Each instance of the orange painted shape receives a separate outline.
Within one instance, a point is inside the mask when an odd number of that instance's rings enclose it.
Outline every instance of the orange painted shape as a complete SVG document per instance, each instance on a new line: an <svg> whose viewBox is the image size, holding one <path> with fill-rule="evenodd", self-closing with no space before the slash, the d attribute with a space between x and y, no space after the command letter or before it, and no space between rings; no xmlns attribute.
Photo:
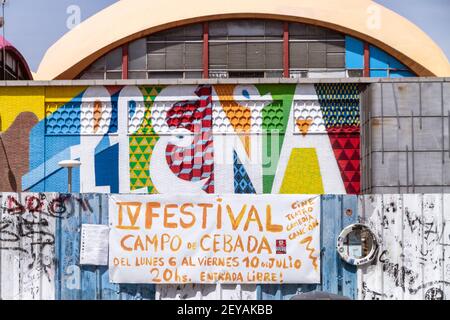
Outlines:
<svg viewBox="0 0 450 320"><path fill-rule="evenodd" d="M313 121L310 119L305 119L307 120L302 119L298 119L296 123L299 129L303 136L306 136Z"/></svg>
<svg viewBox="0 0 450 320"><path fill-rule="evenodd" d="M239 134L246 134L240 137L240 141L241 140L244 146L246 153L250 158L251 150L251 141L249 136L246 135L250 133L251 127L251 108L243 106L234 100L234 90L237 85L219 85L215 87L215 88L220 101L221 105L225 112L227 117L232 125L235 132Z"/></svg>
<svg viewBox="0 0 450 320"><path fill-rule="evenodd" d="M99 101L95 101L94 104L94 132L97 132L100 127L100 122L102 118L102 103Z"/></svg>

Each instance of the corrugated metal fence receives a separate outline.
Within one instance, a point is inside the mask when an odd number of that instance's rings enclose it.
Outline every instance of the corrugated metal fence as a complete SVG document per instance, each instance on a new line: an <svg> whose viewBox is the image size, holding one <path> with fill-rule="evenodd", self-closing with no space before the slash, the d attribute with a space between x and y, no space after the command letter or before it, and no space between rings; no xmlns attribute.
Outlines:
<svg viewBox="0 0 450 320"><path fill-rule="evenodd" d="M91 299L118 300L141 299L288 299L295 294L317 290L345 295L354 299L411 298L429 298L450 297L450 238L450 228L446 223L450 218L450 195L425 195L359 196L322 196L321 205L321 280L321 285L118 285L109 283L107 267L88 267L79 265L80 228L83 223L108 224L108 195L96 194L60 194L0 193L0 299ZM380 254L372 265L358 270L342 261L336 251L336 238L344 227L360 220L368 223L376 232L381 244Z"/></svg>

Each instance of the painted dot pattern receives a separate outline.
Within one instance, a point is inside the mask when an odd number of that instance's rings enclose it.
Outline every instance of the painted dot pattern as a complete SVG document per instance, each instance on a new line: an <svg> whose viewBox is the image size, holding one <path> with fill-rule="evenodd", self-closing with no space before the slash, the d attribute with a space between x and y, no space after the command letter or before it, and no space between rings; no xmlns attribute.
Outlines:
<svg viewBox="0 0 450 320"><path fill-rule="evenodd" d="M263 112L262 112L265 103L256 101L255 102L249 101L239 101L228 107L226 112L224 109L223 103L216 101L213 104L213 132L219 134L251 133L262 133L263 116Z"/></svg>
<svg viewBox="0 0 450 320"><path fill-rule="evenodd" d="M317 84L315 86L318 96L326 127L328 132L359 132L360 120L360 88L358 84Z"/></svg>
<svg viewBox="0 0 450 320"><path fill-rule="evenodd" d="M325 122L322 115L322 111L319 102L315 100L294 101L294 134L301 134L305 132L310 133L327 133L326 129ZM306 128L302 128L303 125Z"/></svg>
<svg viewBox="0 0 450 320"><path fill-rule="evenodd" d="M166 121L167 113L172 107L176 102L166 102L155 102L151 105L147 103L141 102L137 102L136 105L137 105L133 114L129 111L129 116L128 133L137 135L142 134L157 134L159 135L170 134L170 128Z"/></svg>
<svg viewBox="0 0 450 320"><path fill-rule="evenodd" d="M57 103L47 104L46 107L46 134L51 135L66 135L89 134L100 134L117 133L117 108L110 103L93 102L94 103L69 103L62 105Z"/></svg>

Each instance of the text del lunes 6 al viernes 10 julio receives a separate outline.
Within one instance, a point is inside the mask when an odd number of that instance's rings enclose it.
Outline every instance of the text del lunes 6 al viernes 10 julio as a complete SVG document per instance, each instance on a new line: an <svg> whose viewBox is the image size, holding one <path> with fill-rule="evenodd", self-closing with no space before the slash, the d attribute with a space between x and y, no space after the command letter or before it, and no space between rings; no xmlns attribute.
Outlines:
<svg viewBox="0 0 450 320"><path fill-rule="evenodd" d="M143 196L117 196L123 199L112 199L110 218L112 230L110 236L110 258L112 281L132 283L140 281L152 283L216 283L277 283L303 281L307 283L316 283L318 276L319 233L318 229L320 212L319 197L287 196L280 198L258 196L249 198L235 195L216 198L211 196L196 197L196 203L187 197L152 197L151 201ZM135 272L146 267L147 273Z"/></svg>

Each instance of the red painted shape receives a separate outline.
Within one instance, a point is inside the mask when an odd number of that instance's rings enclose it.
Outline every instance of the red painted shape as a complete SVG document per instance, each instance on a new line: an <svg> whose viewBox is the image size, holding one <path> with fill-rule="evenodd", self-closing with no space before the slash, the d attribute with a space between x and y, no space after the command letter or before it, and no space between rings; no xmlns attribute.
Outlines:
<svg viewBox="0 0 450 320"><path fill-rule="evenodd" d="M348 194L360 194L360 139L359 132L339 132L333 131L335 132L328 131L331 143L341 174L346 190ZM359 130L359 127L355 126L355 131Z"/></svg>
<svg viewBox="0 0 450 320"><path fill-rule="evenodd" d="M283 77L288 78L290 77L289 67L289 23L285 21L284 25L283 40Z"/></svg>
<svg viewBox="0 0 450 320"><path fill-rule="evenodd" d="M366 77L370 77L370 50L369 45L366 41L364 44L364 67L363 76Z"/></svg>
<svg viewBox="0 0 450 320"><path fill-rule="evenodd" d="M208 79L209 77L209 25L207 21L203 25L203 78Z"/></svg>
<svg viewBox="0 0 450 320"><path fill-rule="evenodd" d="M166 160L171 171L179 178L186 181L194 181L207 180L202 189L208 193L214 193L214 160L212 125L212 107L211 103L212 99L212 86L199 86L195 93L199 98L198 100L182 101L176 102L168 111L166 117L166 121L170 128L181 128L189 130L194 134L192 144L182 147L169 143L166 148Z"/></svg>
<svg viewBox="0 0 450 320"><path fill-rule="evenodd" d="M128 44L127 44L122 47L122 79L126 80L127 78L128 80L128 72L129 68L128 61Z"/></svg>

